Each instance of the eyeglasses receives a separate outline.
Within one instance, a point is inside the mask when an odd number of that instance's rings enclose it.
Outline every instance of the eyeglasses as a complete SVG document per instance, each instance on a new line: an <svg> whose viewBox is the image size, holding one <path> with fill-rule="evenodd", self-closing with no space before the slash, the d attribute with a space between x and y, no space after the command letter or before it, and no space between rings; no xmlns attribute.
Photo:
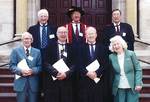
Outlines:
<svg viewBox="0 0 150 102"><path fill-rule="evenodd" d="M69 32L64 31L60 31L57 33L61 34L64 33L62 34L67 34Z"/></svg>

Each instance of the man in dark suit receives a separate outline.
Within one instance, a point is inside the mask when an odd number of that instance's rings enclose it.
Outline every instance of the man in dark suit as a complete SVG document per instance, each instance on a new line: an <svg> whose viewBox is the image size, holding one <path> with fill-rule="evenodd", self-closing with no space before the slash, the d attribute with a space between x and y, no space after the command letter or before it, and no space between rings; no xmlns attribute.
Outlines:
<svg viewBox="0 0 150 102"><path fill-rule="evenodd" d="M130 50L134 50L134 44L135 38L134 40L134 35L131 25L130 25L126 23L122 23L121 20L121 11L118 9L114 9L112 12L112 19L113 23L109 25L107 25L104 29L102 33L102 43L106 45L108 47L110 43L109 39L115 36L116 35L120 35L127 43L129 51Z"/></svg>
<svg viewBox="0 0 150 102"><path fill-rule="evenodd" d="M74 69L74 62L75 54L72 52L74 52L71 47L71 45L66 43L66 42L68 31L64 26L57 28L57 35L58 41L56 41L50 44L46 51L45 67L46 73L45 80L46 78L46 85L44 93L45 95L45 102L71 102L73 101L72 97L72 76ZM57 69L54 68L53 65L55 63L61 59L63 59L63 60L69 68L69 70L65 72L62 72ZM53 78L54 76L56 79L56 80ZM62 65L62 69L64 68Z"/></svg>
<svg viewBox="0 0 150 102"><path fill-rule="evenodd" d="M34 40L32 44L32 46L41 50L42 56L43 58L44 56L44 49L51 43L49 42L53 42L56 38L55 34L56 32L56 28L52 25L48 24L49 15L47 10L46 9L42 9L38 11L38 22L37 24L30 27L29 26L28 33L29 31L32 35Z"/></svg>
<svg viewBox="0 0 150 102"><path fill-rule="evenodd" d="M93 27L87 27L86 32L85 30L86 34L87 43L84 44L81 48L82 48L81 55L82 62L80 64L80 71L81 75L79 81L79 92L78 96L79 98L78 102L110 102L106 100L105 101L105 96L109 97L109 94L103 93L107 90L109 90L108 83L106 86L105 81L105 75L107 71L106 71L108 68L108 53L105 47L99 43L96 42L97 34L96 29ZM93 62L95 61L97 60L100 66L99 65L98 69L94 70L95 69L94 66L90 68L92 69L90 70L89 71L86 67ZM97 82L97 78L101 79ZM97 64L96 62L95 66Z"/></svg>
<svg viewBox="0 0 150 102"><path fill-rule="evenodd" d="M38 49L40 49L42 58L42 67L44 68L43 66L45 54L45 50L51 42L55 41L56 39L55 32L56 34L56 28L52 25L48 24L49 14L47 10L46 9L42 9L38 11L38 22L37 24L30 27L29 26L28 33L29 31L32 35L34 40L32 44L32 46ZM42 70L41 77L41 87L40 85L41 91L42 91L45 84L44 84L45 82L43 78L42 77L44 76L44 72Z"/></svg>
<svg viewBox="0 0 150 102"><path fill-rule="evenodd" d="M23 46L13 49L13 50L10 56L10 69L13 73L17 74L16 75L14 83L14 89L17 93L17 102L27 102L26 99L28 99L28 102L38 102L39 83L39 73L41 70L41 57L40 50L36 49L32 47L31 46L32 41L33 43L33 39L31 34L27 32L26 32L22 34L22 38ZM24 63L26 62L27 64Z"/></svg>

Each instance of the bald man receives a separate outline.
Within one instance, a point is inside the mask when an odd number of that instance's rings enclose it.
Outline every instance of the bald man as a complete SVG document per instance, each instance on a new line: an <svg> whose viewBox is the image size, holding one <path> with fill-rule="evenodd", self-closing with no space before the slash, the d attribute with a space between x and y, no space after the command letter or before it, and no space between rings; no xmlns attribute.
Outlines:
<svg viewBox="0 0 150 102"><path fill-rule="evenodd" d="M73 101L72 96L72 77L74 70L74 57L75 55L72 49L72 47L71 45L66 43L68 31L65 27L62 26L57 29L57 36L58 40L52 43L49 46L46 51L46 57L45 61L46 71L46 77L45 77L47 81L45 89L45 102L71 102ZM65 72L59 72L59 70L55 69L52 65L60 59L63 59L65 63L66 63L69 68L69 71ZM56 80L53 80L52 76L56 78Z"/></svg>
<svg viewBox="0 0 150 102"><path fill-rule="evenodd" d="M19 47L16 48L12 50L10 57L10 67L9 67L11 71L15 74L19 75L19 77L16 77L14 83L14 91L16 91L17 95L17 102L38 102L39 83L39 74L41 70L41 57L40 50L39 50L35 48L31 47L31 43L33 42L33 38L31 34L27 32L26 32L22 34L22 42L23 44ZM19 63L23 60L24 60L28 63L27 64L28 67L23 66L19 66L18 63Z"/></svg>

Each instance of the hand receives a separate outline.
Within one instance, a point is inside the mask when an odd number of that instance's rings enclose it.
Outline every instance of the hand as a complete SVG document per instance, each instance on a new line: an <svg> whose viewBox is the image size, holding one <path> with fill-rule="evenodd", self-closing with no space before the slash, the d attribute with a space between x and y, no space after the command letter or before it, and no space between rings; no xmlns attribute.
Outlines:
<svg viewBox="0 0 150 102"><path fill-rule="evenodd" d="M56 77L58 80L62 80L66 78L66 73L62 72L59 72Z"/></svg>
<svg viewBox="0 0 150 102"><path fill-rule="evenodd" d="M136 92L137 90L139 93L142 88L142 86L136 86L135 88Z"/></svg>
<svg viewBox="0 0 150 102"><path fill-rule="evenodd" d="M86 74L90 79L94 80L97 76L96 72L90 72L90 71Z"/></svg>
<svg viewBox="0 0 150 102"><path fill-rule="evenodd" d="M23 76L27 76L32 75L33 71L32 73L32 69L28 69L30 70L23 70L21 71Z"/></svg>

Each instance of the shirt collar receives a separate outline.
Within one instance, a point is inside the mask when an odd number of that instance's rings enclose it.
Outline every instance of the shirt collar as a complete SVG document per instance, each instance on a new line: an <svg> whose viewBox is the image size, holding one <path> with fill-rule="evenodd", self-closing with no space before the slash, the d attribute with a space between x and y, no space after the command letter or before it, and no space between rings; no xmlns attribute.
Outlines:
<svg viewBox="0 0 150 102"><path fill-rule="evenodd" d="M29 48L26 48L24 45L24 49L26 52L26 49L28 49L30 53L31 47L31 45Z"/></svg>
<svg viewBox="0 0 150 102"><path fill-rule="evenodd" d="M117 24L119 27L120 23L120 21L118 24L114 23L113 24L116 28Z"/></svg>

